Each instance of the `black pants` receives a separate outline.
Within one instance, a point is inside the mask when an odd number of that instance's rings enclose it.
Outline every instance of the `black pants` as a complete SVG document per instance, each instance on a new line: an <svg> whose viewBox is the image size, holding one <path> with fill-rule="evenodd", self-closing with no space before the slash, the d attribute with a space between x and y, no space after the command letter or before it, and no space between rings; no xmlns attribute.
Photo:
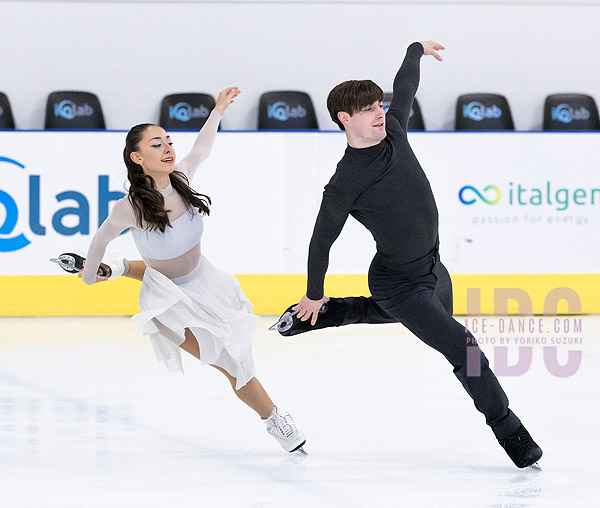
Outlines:
<svg viewBox="0 0 600 508"><path fill-rule="evenodd" d="M452 285L448 272L441 262L436 248L430 255L412 263L395 267L386 266L376 255L369 270L369 285L372 297L344 298L348 305L348 312L343 324L360 323L381 323L400 322L426 344L443 354L453 367L453 372L473 400L476 408L482 413L498 439L502 439L514 434L521 422L508 407L508 398L491 370L487 359L468 330L453 318ZM475 355L479 354L480 371L478 376L467 376L467 347L476 348Z"/></svg>

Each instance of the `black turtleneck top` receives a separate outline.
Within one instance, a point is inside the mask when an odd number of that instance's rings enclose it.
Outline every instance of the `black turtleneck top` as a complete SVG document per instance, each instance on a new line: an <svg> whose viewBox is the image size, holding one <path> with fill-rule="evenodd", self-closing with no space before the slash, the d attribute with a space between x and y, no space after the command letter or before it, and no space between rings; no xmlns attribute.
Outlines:
<svg viewBox="0 0 600 508"><path fill-rule="evenodd" d="M428 180L408 142L407 135L407 126L412 103L418 87L423 46L417 42L409 46L404 60L394 80L392 102L386 116L386 138L376 145L366 148L358 149L348 146L331 179L324 189L323 198L309 247L307 297L313 300L322 299L325 274L328 268L330 248L339 235L349 215L355 218L371 232L376 243L377 255L382 263L392 270L400 265L424 257L435 248L438 232L438 213L434 197Z"/></svg>

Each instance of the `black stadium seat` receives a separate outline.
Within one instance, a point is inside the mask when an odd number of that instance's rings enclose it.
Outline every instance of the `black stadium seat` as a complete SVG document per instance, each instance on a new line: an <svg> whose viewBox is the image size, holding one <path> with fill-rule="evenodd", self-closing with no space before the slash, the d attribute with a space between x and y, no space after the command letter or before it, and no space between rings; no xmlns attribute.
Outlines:
<svg viewBox="0 0 600 508"><path fill-rule="evenodd" d="M11 108L9 103L8 98L4 93L0 92L0 129L3 129L7 130L11 129L15 129L15 126Z"/></svg>
<svg viewBox="0 0 600 508"><path fill-rule="evenodd" d="M581 94L554 94L546 97L544 107L543 130L573 131L578 130L600 130L600 120L596 102L592 96Z"/></svg>
<svg viewBox="0 0 600 508"><path fill-rule="evenodd" d="M413 102L409 116L408 131L424 131L425 129L424 121L421 110L418 100L414 98ZM389 92L384 93L383 106L385 112L387 113L392 100L393 94Z"/></svg>
<svg viewBox="0 0 600 508"><path fill-rule="evenodd" d="M79 91L58 91L51 93L48 97L46 110L45 127L48 130L101 130L105 129L105 124L101 106L98 98L94 93Z"/></svg>
<svg viewBox="0 0 600 508"><path fill-rule="evenodd" d="M512 116L507 99L504 96L496 94L468 94L459 96L456 106L455 130L514 130L514 126Z"/></svg>
<svg viewBox="0 0 600 508"><path fill-rule="evenodd" d="M166 130L200 130L206 121L211 112L214 108L216 103L212 95L203 93L181 93L169 95L164 97L161 104L159 125Z"/></svg>
<svg viewBox="0 0 600 508"><path fill-rule="evenodd" d="M259 109L258 130L318 130L318 125L312 101L310 97L307 93L298 91L272 91L261 95L259 103Z"/></svg>

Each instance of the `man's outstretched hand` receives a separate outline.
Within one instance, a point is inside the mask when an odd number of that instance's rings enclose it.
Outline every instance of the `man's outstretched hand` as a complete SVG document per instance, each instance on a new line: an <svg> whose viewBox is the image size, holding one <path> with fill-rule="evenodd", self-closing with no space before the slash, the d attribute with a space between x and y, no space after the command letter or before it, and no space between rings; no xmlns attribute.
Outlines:
<svg viewBox="0 0 600 508"><path fill-rule="evenodd" d="M319 311L323 303L329 301L329 297L325 296L319 300L311 300L305 294L302 298L298 304L291 309L298 311L297 317L302 321L306 321L311 318L311 325L314 326L317 321Z"/></svg>
<svg viewBox="0 0 600 508"><path fill-rule="evenodd" d="M422 46L423 46L424 50L424 55L428 56L429 55L433 56L436 60L441 61L443 60L437 51L440 50L445 50L444 46L434 41L419 41Z"/></svg>

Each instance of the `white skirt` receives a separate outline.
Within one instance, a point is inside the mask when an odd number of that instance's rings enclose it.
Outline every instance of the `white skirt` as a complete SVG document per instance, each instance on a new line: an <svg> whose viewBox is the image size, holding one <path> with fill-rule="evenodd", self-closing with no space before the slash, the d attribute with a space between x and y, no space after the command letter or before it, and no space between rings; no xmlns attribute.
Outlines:
<svg viewBox="0 0 600 508"><path fill-rule="evenodd" d="M189 328L198 342L202 364L215 365L224 369L237 380L236 389L240 388L255 376L251 342L259 317L252 314L253 306L244 294L236 278L216 268L202 255L199 264L193 273L174 281L152 268L146 268L139 296L140 313L134 315L132 319L150 339L159 362L163 362L169 371L183 371L180 346L185 340L185 328Z"/></svg>

